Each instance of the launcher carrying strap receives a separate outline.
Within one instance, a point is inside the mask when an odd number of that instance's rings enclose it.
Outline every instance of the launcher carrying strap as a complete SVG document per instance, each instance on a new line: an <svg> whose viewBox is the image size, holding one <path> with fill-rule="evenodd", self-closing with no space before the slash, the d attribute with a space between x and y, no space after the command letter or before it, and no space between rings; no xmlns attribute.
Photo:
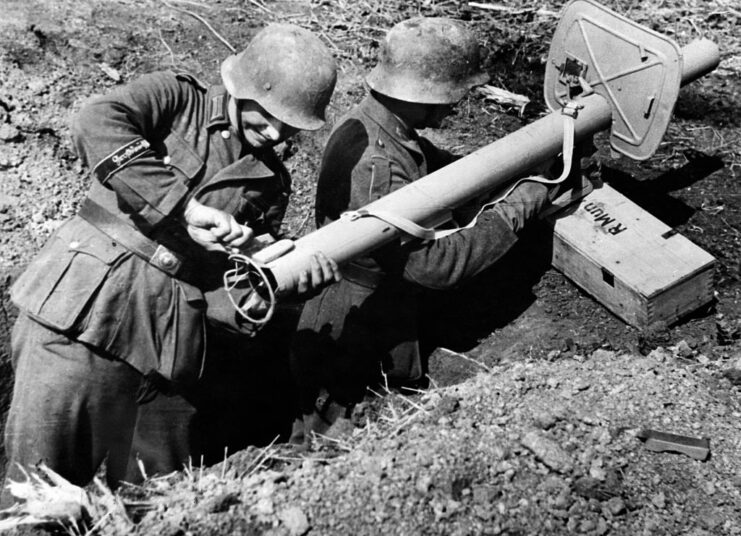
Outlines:
<svg viewBox="0 0 741 536"><path fill-rule="evenodd" d="M563 138L562 153L563 169L561 175L555 179L549 179L539 176L529 176L516 181L506 192L495 199L483 205L467 225L450 229L438 230L424 227L407 218L381 210L363 209L343 213L340 217L351 221L366 217L373 217L385 222L407 235L424 241L437 240L475 226L480 215L486 210L507 198L518 185L527 181L536 182L549 185L555 185L561 183L569 176L573 163L575 123L581 105L575 102L569 102L562 108L563 122Z"/></svg>

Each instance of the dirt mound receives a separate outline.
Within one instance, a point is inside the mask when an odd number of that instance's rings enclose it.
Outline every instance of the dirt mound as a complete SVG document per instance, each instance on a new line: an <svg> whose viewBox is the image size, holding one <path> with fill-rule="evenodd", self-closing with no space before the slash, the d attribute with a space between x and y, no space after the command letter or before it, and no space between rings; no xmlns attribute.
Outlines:
<svg viewBox="0 0 741 536"><path fill-rule="evenodd" d="M434 390L411 398L390 394L382 404L378 420L366 422L347 442L328 442L300 460L286 448L241 453L201 475L196 471L172 487L167 495L149 497L154 511L145 516L138 529L141 534L189 532L196 534L221 534L225 528L276 534L381 534L741 534L741 462L736 455L738 436L735 423L741 414L738 390L720 376L718 367L690 365L682 357L686 343L670 349L659 348L644 358L602 350L553 363L533 361L494 367L457 386ZM710 460L701 461L676 453L650 451L637 436L643 427L710 439Z"/></svg>

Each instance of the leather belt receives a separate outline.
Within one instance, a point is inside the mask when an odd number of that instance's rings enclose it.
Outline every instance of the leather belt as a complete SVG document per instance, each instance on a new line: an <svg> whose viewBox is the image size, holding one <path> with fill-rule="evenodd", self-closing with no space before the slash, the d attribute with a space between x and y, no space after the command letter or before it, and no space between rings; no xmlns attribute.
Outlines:
<svg viewBox="0 0 741 536"><path fill-rule="evenodd" d="M89 198L85 198L77 214L110 238L118 243L153 266L173 277L180 278L184 275L185 262L183 257L164 246L148 238L135 228L122 220L112 213Z"/></svg>

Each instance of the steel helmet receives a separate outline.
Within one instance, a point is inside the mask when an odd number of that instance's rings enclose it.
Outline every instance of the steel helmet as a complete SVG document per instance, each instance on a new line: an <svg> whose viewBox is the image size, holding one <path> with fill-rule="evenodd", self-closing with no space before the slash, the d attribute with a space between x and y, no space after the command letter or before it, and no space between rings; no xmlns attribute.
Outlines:
<svg viewBox="0 0 741 536"><path fill-rule="evenodd" d="M221 77L227 90L234 98L254 100L268 112L282 122L299 129L312 130L320 128L325 123L325 111L336 83L336 64L330 52L317 36L298 26L287 24L271 24L257 33L244 51L230 56L221 64Z"/></svg>
<svg viewBox="0 0 741 536"><path fill-rule="evenodd" d="M452 104L458 102L472 87L486 83L489 79L489 75L480 69L479 45L475 36L460 23L451 19L416 17L397 24L389 30L381 47L379 62L365 79L371 89L393 98L410 102L430 104Z"/></svg>

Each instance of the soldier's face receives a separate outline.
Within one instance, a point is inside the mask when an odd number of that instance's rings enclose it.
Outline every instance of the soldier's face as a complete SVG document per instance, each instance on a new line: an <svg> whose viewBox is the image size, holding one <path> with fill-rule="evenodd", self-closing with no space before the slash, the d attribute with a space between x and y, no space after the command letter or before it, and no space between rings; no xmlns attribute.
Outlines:
<svg viewBox="0 0 741 536"><path fill-rule="evenodd" d="M296 129L282 122L273 116L253 100L236 100L232 99L230 103L230 118L234 126L241 134L244 140L251 146L255 148L265 148L273 146L283 141L295 133Z"/></svg>

